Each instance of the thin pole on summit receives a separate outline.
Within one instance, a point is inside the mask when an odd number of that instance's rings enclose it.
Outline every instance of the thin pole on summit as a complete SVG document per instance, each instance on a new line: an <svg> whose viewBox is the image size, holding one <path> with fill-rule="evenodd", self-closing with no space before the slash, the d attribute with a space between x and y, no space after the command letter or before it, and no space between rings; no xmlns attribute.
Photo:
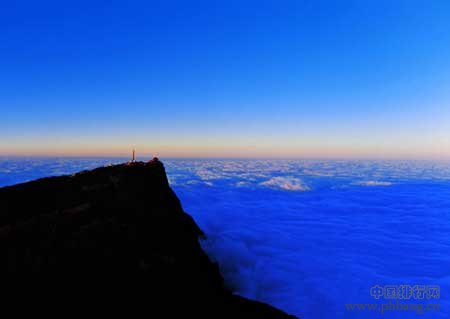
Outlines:
<svg viewBox="0 0 450 319"><path fill-rule="evenodd" d="M133 149L132 154L132 162L135 162L136 161L135 154L135 149Z"/></svg>

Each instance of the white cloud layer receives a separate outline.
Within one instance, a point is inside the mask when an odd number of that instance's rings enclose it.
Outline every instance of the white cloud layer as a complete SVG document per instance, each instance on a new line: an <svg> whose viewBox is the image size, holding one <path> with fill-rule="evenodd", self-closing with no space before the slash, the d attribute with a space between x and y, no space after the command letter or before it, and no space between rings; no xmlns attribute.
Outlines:
<svg viewBox="0 0 450 319"><path fill-rule="evenodd" d="M260 185L267 186L273 188L277 188L285 190L296 191L307 191L311 189L306 185L298 178L293 177L291 176L283 177L277 176L279 177L273 177L270 179L264 182L260 183Z"/></svg>
<svg viewBox="0 0 450 319"><path fill-rule="evenodd" d="M357 182L353 184L358 185L371 187L378 186L389 186L393 184L392 182L380 181L363 181L361 182Z"/></svg>

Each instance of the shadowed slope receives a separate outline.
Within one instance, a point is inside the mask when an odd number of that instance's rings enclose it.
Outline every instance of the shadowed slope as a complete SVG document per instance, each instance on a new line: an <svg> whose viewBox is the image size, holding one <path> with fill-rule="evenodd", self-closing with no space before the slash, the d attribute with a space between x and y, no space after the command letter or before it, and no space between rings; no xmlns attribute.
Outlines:
<svg viewBox="0 0 450 319"><path fill-rule="evenodd" d="M106 312L124 310L128 312L144 311L162 318L175 316L253 318L288 318L286 314L270 306L233 295L225 289L217 266L210 261L199 245L198 238L203 234L190 216L183 212L180 202L169 186L163 164L157 160L146 163L135 163L104 167L70 176L47 178L0 189L0 278L10 293L8 297L15 301L37 301L39 309L46 310L63 305L79 310L88 309Z"/></svg>

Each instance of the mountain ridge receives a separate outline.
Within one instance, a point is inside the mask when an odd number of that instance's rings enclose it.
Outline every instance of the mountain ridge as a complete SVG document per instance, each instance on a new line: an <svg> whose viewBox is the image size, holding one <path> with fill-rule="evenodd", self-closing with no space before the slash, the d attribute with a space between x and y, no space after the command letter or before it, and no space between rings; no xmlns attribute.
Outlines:
<svg viewBox="0 0 450 319"><path fill-rule="evenodd" d="M217 264L212 263L199 244L199 238L205 235L190 216L184 212L180 201L171 188L162 162L155 159L148 162L134 162L104 167L67 176L51 177L6 187L0 189L0 279L10 293L8 297L11 301L35 302L43 312L61 306L78 310L93 309L106 313L150 311L157 318L171 318L177 316L192 316L200 318L295 318L269 305L232 294L225 286Z"/></svg>

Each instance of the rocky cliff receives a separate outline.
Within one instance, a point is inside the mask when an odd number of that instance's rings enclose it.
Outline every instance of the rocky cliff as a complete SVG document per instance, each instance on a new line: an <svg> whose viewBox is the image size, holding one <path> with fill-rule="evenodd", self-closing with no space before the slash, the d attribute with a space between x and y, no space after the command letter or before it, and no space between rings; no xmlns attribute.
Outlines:
<svg viewBox="0 0 450 319"><path fill-rule="evenodd" d="M225 288L218 266L210 261L199 245L199 237L204 235L191 217L184 212L177 197L169 185L163 164L157 160L146 163L132 163L99 168L69 176L47 178L0 189L0 276L3 292L7 291L8 298L3 300L5 305L10 301L20 301L24 306L32 303L35 310L48 312L54 309L64 307L65 311L97 311L103 314L141 314L151 318L293 318L270 306L234 295Z"/></svg>

